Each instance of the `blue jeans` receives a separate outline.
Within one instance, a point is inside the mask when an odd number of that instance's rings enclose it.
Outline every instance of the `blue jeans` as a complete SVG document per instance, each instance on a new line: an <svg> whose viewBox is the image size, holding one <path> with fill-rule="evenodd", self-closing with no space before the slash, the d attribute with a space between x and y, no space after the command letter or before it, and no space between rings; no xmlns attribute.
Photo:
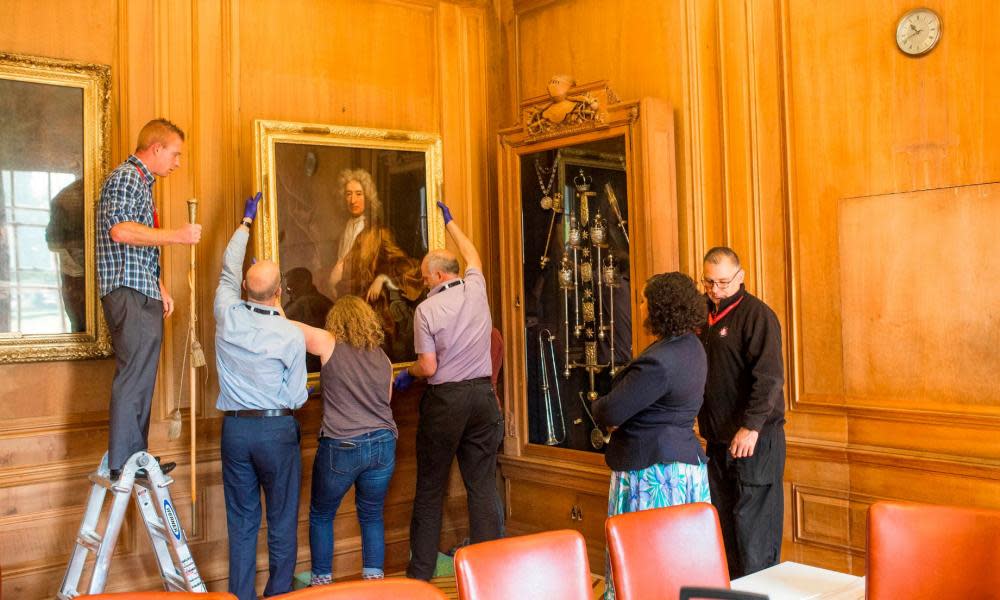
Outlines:
<svg viewBox="0 0 1000 600"><path fill-rule="evenodd" d="M391 430L381 429L352 438L340 440L321 436L313 467L309 533L313 576L332 575L333 541L333 521L342 500L353 484L355 488L355 501L361 532L364 575L383 575L385 553L383 506L395 465L395 452L396 440Z"/></svg>
<svg viewBox="0 0 1000 600"><path fill-rule="evenodd" d="M264 591L264 597L291 592L296 561L298 509L301 468L298 424L293 416L259 418L226 416L223 422L221 452L229 547L229 591L241 600L256 600L255 584L257 539L261 523L261 488L265 494L269 563L269 578Z"/></svg>

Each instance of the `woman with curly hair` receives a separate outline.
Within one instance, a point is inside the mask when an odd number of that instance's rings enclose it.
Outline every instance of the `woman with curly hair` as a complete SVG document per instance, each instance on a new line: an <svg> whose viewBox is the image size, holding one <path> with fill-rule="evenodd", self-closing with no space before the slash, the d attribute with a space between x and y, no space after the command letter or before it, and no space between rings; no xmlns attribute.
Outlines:
<svg viewBox="0 0 1000 600"><path fill-rule="evenodd" d="M611 392L593 402L593 414L598 425L613 430L604 460L612 471L608 516L693 502L710 502L706 456L696 438L692 427L703 401L707 371L706 354L694 330L705 322L707 307L693 280L681 272L654 275L646 282L640 307L644 328L657 339L613 378ZM605 599L615 599L610 567L608 563Z"/></svg>
<svg viewBox="0 0 1000 600"><path fill-rule="evenodd" d="M323 401L323 414L319 443L313 465L309 533L312 562L311 586L332 583L333 521L342 500L351 487L355 486L355 500L362 538L363 578L382 579L385 553L383 507L395 463L395 449L398 432L390 407L392 376L392 366L382 347L384 334L378 317L372 308L359 297L347 295L337 300L328 314L325 330L294 322L304 332L307 352L319 356L321 363L321 393Z"/></svg>

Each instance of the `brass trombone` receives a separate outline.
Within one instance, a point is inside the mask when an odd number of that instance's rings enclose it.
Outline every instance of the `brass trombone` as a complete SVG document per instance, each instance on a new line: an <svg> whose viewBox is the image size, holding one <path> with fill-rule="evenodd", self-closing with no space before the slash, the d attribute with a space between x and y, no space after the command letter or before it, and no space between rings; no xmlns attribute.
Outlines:
<svg viewBox="0 0 1000 600"><path fill-rule="evenodd" d="M540 374L542 397L545 412L546 438L545 444L552 446L558 445L564 442L566 438L566 428L562 405L553 341L555 337L549 329L543 329L538 334ZM555 394L555 405L553 408L553 399L550 386L550 381L554 388ZM548 346L548 360L546 360L546 341ZM558 421L555 414L558 410Z"/></svg>

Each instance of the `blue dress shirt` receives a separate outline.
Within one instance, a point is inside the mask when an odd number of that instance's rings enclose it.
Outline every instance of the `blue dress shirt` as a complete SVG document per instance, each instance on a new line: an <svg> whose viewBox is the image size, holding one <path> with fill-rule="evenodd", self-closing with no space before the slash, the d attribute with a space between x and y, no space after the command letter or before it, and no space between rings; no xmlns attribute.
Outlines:
<svg viewBox="0 0 1000 600"><path fill-rule="evenodd" d="M216 351L220 393L216 406L220 411L252 409L297 409L307 401L305 354L305 342L303 332L282 316L275 314L274 308L241 299L242 267L250 231L241 225L233 235L225 251L222 271L215 298L214 311L216 322Z"/></svg>

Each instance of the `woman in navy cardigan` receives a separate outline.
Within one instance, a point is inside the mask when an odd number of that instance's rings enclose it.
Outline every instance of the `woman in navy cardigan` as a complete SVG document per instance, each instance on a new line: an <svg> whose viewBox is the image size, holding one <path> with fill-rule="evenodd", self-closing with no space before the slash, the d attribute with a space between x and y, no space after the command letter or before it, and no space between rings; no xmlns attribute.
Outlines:
<svg viewBox="0 0 1000 600"><path fill-rule="evenodd" d="M706 320L706 305L693 280L681 272L654 275L646 282L640 307L644 327L657 339L614 377L611 392L593 402L593 414L598 426L613 430L604 460L612 470L609 498L609 516L618 514L693 502L710 502L706 456L693 431L693 425L703 400L707 370L706 354L694 331ZM615 598L610 569L608 565L605 599Z"/></svg>

